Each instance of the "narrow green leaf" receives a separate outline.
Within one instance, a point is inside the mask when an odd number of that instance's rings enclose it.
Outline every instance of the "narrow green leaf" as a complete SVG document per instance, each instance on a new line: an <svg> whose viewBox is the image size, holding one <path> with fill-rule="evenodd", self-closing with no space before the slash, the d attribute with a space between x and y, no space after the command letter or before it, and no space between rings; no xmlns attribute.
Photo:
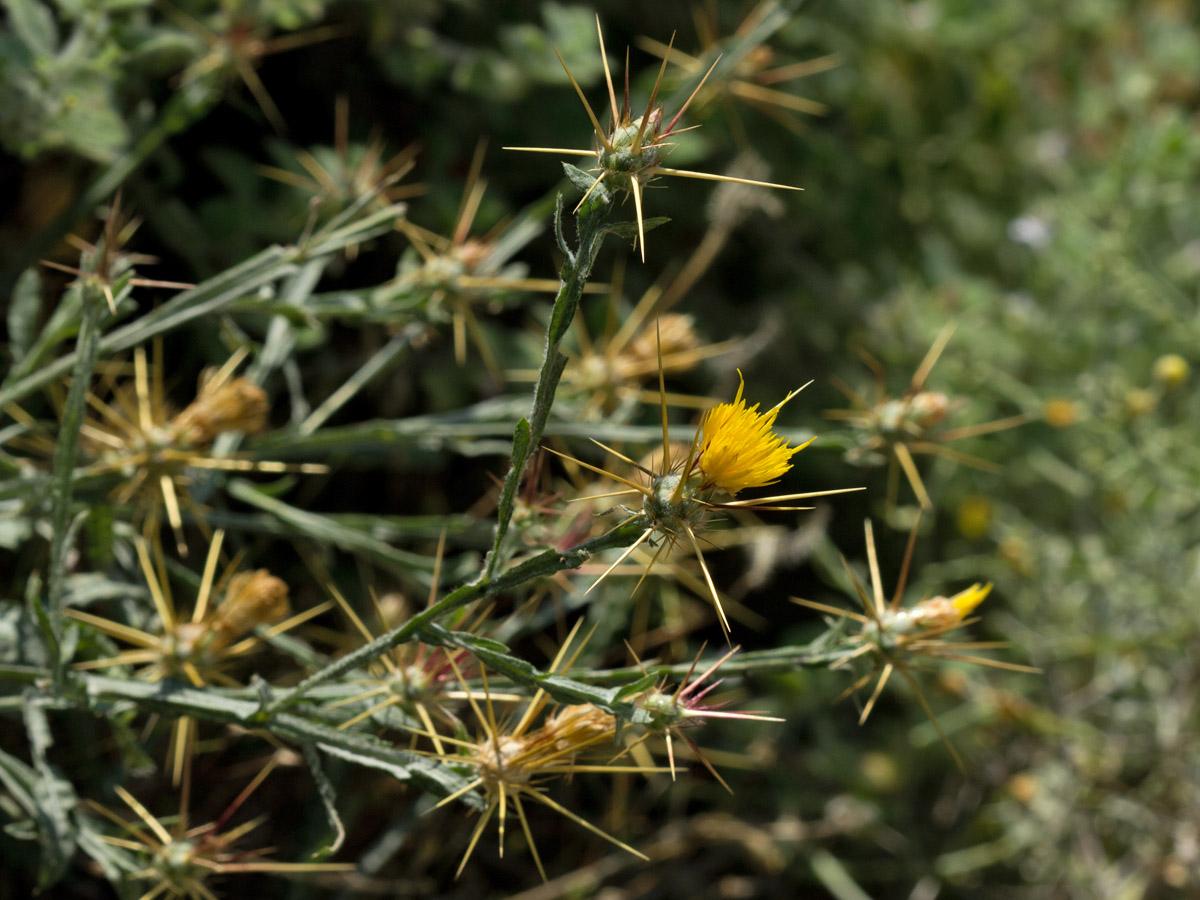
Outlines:
<svg viewBox="0 0 1200 900"><path fill-rule="evenodd" d="M345 829L336 809L336 793L332 784L324 773L318 752L313 745L306 744L302 746L302 751L317 788L318 795L334 832L333 841L313 854L313 858L318 859L327 857L337 852L345 841Z"/></svg>
<svg viewBox="0 0 1200 900"><path fill-rule="evenodd" d="M659 676L654 673L649 673L634 681L619 688L614 696L618 700L623 700L627 698L641 693L654 686L657 681Z"/></svg>
<svg viewBox="0 0 1200 900"><path fill-rule="evenodd" d="M623 222L610 225L606 228L607 233L623 238L636 238L638 234L638 228L636 222ZM643 232L648 232L671 221L669 217L651 217L643 220Z"/></svg>
<svg viewBox="0 0 1200 900"><path fill-rule="evenodd" d="M37 322L41 305L41 283L37 269L31 268L20 274L13 291L7 317L7 322L9 337L9 348L14 363L19 363L33 345L37 335Z"/></svg>
<svg viewBox="0 0 1200 900"><path fill-rule="evenodd" d="M39 871L39 884L43 889L51 886L60 880L75 849L75 831L71 815L78 803L73 786L49 763L45 753L53 743L45 711L31 693L27 692L23 712L34 763L35 779L32 786L32 797L42 853Z"/></svg>
<svg viewBox="0 0 1200 900"><path fill-rule="evenodd" d="M596 198L606 205L610 200L609 192L606 186L602 183L593 190L597 176L583 170L569 163L563 162L562 166L567 177L576 188L585 194L592 189L591 197Z"/></svg>

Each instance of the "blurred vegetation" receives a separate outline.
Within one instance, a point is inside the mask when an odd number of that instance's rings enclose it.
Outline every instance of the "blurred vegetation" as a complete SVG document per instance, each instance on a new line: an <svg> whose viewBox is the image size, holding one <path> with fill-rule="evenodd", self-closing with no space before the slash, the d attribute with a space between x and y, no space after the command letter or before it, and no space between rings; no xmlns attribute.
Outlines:
<svg viewBox="0 0 1200 900"><path fill-rule="evenodd" d="M836 2L599 4L414 0L145 0L4 0L0 45L0 275L7 354L0 423L0 713L1 896L166 897L97 836L119 832L97 803L132 821L117 786L175 828L169 744L184 711L200 724L191 773L191 823L216 821L270 757L276 769L223 827L267 816L246 843L284 861L311 861L345 827L339 861L358 868L286 879L232 869L204 884L218 896L789 898L1172 898L1200 892L1199 663L1200 516L1196 515L1200 250L1195 201L1200 160L1200 21L1186 0ZM559 192L570 243L579 194L553 155L510 152L508 146L592 148L596 139L554 47L602 118L608 105L595 29L598 12L618 85L628 45L634 110L652 92L661 41L689 55L667 67L660 96L670 116L724 51L687 114L669 165L804 187L799 194L663 178L647 191L645 264L627 232L606 238L581 307L543 445L602 466L593 437L640 461L661 442L652 328L612 352L628 367L610 395L583 364L651 292L700 346L728 341L717 354L663 367L669 392L727 401L744 375L748 400L766 409L810 379L776 424L793 441L815 435L780 491L867 490L814 501L817 511L741 514L704 549L742 651L725 668L728 707L784 718L783 724L712 719L689 733L731 788L730 794L676 741L680 772L573 778L552 796L651 859L642 861L541 807L528 813L546 884L512 815L502 858L491 826L456 880L477 816L467 803L431 808L465 779L459 767L402 756L415 739L385 716L320 738L367 705L329 706L364 689L347 676L260 729L254 717L294 684L365 642L339 608L279 636L258 625L256 662L166 705L125 666L67 669L128 648L62 607L152 632L159 622L144 567L184 598L199 587L213 529L225 531L225 557L284 579L297 612L326 603L338 588L376 636L482 572L518 417L527 416L562 259L552 227ZM577 618L597 629L572 674L617 709L628 640L679 680L698 651L714 662L725 642L694 557L678 552L630 597L641 568L585 592L616 555L497 594L480 636L439 638L485 660L492 691L538 686L514 659L544 671ZM849 571L868 584L865 518L872 518L884 592L894 590L918 518L907 596L918 599L993 583L970 637L1011 643L990 658L1042 669L1036 675L930 657L889 682L861 728L856 722L874 683L836 704L855 677L822 664L854 625L788 601L856 609ZM189 431L188 466L209 454L280 466L186 468L178 518L162 508L158 481L96 462L97 402L77 439L64 440L86 382L113 405L140 364L162 375L160 431L196 398L198 378L242 350L241 374L270 398L259 435L243 421L206 440ZM543 453L518 500L502 564L573 546L614 526L587 471ZM939 406L911 419L925 512L894 446L830 412L855 406L922 395ZM673 437L686 442L700 417L689 407L670 411ZM162 558L139 565L139 534L157 534ZM922 707L923 696L964 764L960 771ZM112 214L117 190L136 231ZM932 369L921 361L949 333Z"/></svg>

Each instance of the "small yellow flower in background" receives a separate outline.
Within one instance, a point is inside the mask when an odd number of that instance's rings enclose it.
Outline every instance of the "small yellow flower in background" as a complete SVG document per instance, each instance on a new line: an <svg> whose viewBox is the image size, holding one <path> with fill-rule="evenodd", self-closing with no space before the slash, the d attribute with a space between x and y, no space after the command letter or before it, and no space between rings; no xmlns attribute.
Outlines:
<svg viewBox="0 0 1200 900"><path fill-rule="evenodd" d="M986 497L979 495L971 495L963 499L958 508L956 518L959 532L968 539L976 540L986 536L991 526L993 515L993 507L991 501Z"/></svg>
<svg viewBox="0 0 1200 900"><path fill-rule="evenodd" d="M1139 418L1153 412L1157 407L1160 398L1154 391L1144 388L1131 388L1126 392L1124 400L1126 413L1131 418Z"/></svg>
<svg viewBox="0 0 1200 900"><path fill-rule="evenodd" d="M1055 428L1067 428L1077 423L1081 416L1078 404L1070 398L1056 397L1047 400L1043 407L1043 416L1048 425Z"/></svg>
<svg viewBox="0 0 1200 900"><path fill-rule="evenodd" d="M744 383L739 370L739 385L734 401L717 405L705 414L700 425L700 446L696 464L702 476L701 489L716 488L733 497L743 489L772 485L791 468L791 457L809 445L813 439L793 448L772 430L779 410L800 391L794 391L767 413L758 413L758 403L747 409L743 396Z"/></svg>
<svg viewBox="0 0 1200 900"><path fill-rule="evenodd" d="M1163 384L1167 389L1172 390L1179 388L1185 383L1190 374L1190 366L1186 359L1177 354L1166 354L1157 359L1153 368L1154 378Z"/></svg>
<svg viewBox="0 0 1200 900"><path fill-rule="evenodd" d="M596 136L596 147L592 150L534 147L507 147L503 149L591 157L595 157L596 165L589 171L596 177L576 209L602 184L633 196L638 232L637 246L645 262L644 241L643 193L646 187L661 174L716 181L727 181L788 190L802 190L792 186L665 167L661 163L676 145L667 139L678 133L675 129L683 114L706 82L719 60L715 61L701 79L695 90L670 121L664 124L665 110L656 103L670 53L669 45L645 112L634 120L628 100L628 71L626 75L625 103L619 108L606 53L598 15L597 29L611 112L611 128L605 130L557 49L555 53L586 110Z"/></svg>

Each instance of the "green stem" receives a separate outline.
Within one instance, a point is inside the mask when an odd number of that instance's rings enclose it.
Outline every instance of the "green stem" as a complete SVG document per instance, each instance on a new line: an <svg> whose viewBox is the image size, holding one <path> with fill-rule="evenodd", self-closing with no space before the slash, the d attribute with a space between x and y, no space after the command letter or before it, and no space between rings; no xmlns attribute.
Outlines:
<svg viewBox="0 0 1200 900"><path fill-rule="evenodd" d="M71 381L64 408L52 465L51 496L51 523L52 533L47 594L47 606L53 639L47 648L54 663L56 681L62 676L57 643L61 633L63 604L70 533L69 522L77 444L85 412L88 388L99 351L100 328L99 324L105 302L103 292L93 285L87 285L84 289L81 317Z"/></svg>
<svg viewBox="0 0 1200 900"><path fill-rule="evenodd" d="M355 669L365 667L368 663L401 644L415 639L439 619L460 608L498 593L515 588L533 579L580 567L595 553L605 550L628 546L638 539L645 530L646 523L639 518L566 551L548 550L515 566L496 579L464 585L396 628L316 672L266 706L259 717L265 720L298 703L309 690Z"/></svg>
<svg viewBox="0 0 1200 900"><path fill-rule="evenodd" d="M719 670L719 676L775 674L793 671L799 668L825 668L843 659L853 652L853 648L830 649L827 635L822 635L810 644L783 647L737 654L722 664ZM666 666L662 665L633 666L603 670L573 670L572 679L595 684L618 685L636 681L648 672L661 677L682 678L691 670L702 673L720 657L716 657L696 663L686 662Z"/></svg>
<svg viewBox="0 0 1200 900"><path fill-rule="evenodd" d="M555 226L565 257L561 272L561 285L556 297L547 331L544 355L529 417L519 421L514 432L512 464L504 483L498 507L498 520L493 547L488 557L480 581L492 579L503 559L503 547L515 505L516 495L531 455L539 447L567 359L559 348L570 327L605 234L605 219L611 204L596 202L585 203L577 216L578 250L574 253L564 246L561 237L562 198L560 194L555 213Z"/></svg>
<svg viewBox="0 0 1200 900"><path fill-rule="evenodd" d="M361 731L343 729L307 717L285 713L274 716L270 724L271 733L304 745L312 745L363 765L373 766L411 780L424 789L444 797L466 786L466 780L444 765ZM89 674L79 674L78 679L87 697L94 702L131 702L139 708L175 717L185 716L210 721L243 724L257 720L260 704L254 701L234 699L212 690L192 688L177 682L150 683L134 680L124 680Z"/></svg>

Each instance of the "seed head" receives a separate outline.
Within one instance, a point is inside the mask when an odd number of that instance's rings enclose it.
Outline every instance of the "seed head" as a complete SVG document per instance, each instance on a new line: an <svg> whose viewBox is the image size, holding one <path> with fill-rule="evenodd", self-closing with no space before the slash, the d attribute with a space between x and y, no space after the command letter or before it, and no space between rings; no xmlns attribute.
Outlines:
<svg viewBox="0 0 1200 900"><path fill-rule="evenodd" d="M197 398L177 416L171 424L181 444L192 447L209 447L221 433L232 430L254 435L266 426L269 405L265 391L244 377L225 379L215 377L215 371L210 369L203 374Z"/></svg>

